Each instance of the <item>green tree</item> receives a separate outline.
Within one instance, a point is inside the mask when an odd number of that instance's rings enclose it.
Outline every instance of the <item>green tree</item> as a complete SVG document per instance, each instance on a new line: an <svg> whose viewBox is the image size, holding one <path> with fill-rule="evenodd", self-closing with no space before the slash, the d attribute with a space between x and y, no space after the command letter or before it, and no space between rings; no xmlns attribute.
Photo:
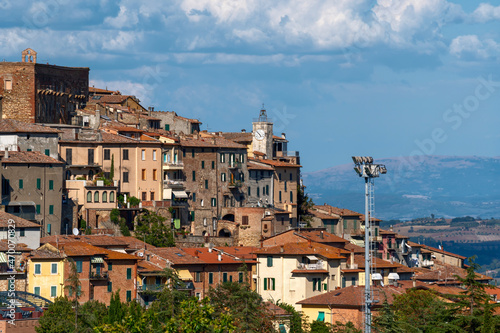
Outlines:
<svg viewBox="0 0 500 333"><path fill-rule="evenodd" d="M297 203L299 220L304 221L310 226L311 220L312 222L312 217L308 214L309 210L313 209L314 205L314 203L312 199L308 197L305 193L303 189L303 187L298 184L297 187Z"/></svg>
<svg viewBox="0 0 500 333"><path fill-rule="evenodd" d="M210 289L208 296L217 316L221 316L225 314L229 314L234 318L239 332L264 332L268 333L274 331L272 320L272 316L261 296L250 288L248 282L244 281L243 283L233 282L228 282L220 284L215 288Z"/></svg>
<svg viewBox="0 0 500 333"><path fill-rule="evenodd" d="M277 305L288 312L290 315L290 328L289 333L304 333L309 331L306 318L304 318L304 315L300 312L295 309L295 307L289 304L281 302L278 300L276 304Z"/></svg>
<svg viewBox="0 0 500 333"><path fill-rule="evenodd" d="M48 309L44 311L43 316L39 320L39 325L35 327L36 333L71 333L76 332L75 325L75 312L73 309L73 304L66 296L56 297L53 303L49 305Z"/></svg>
<svg viewBox="0 0 500 333"><path fill-rule="evenodd" d="M120 323L121 321L124 317L126 313L125 305L121 302L119 292L119 290L112 294L110 301L110 305L108 309L107 321L109 324Z"/></svg>
<svg viewBox="0 0 500 333"><path fill-rule="evenodd" d="M78 332L94 332L94 328L102 324L106 321L107 317L107 308L105 304L95 300L90 300L81 305L79 310L78 323Z"/></svg>
<svg viewBox="0 0 500 333"><path fill-rule="evenodd" d="M175 243L171 228L165 224L165 218L153 212L147 210L143 210L143 211L137 218L137 223L135 237L157 247L171 247L175 246Z"/></svg>
<svg viewBox="0 0 500 333"><path fill-rule="evenodd" d="M379 315L373 318L373 327L376 332L393 333L404 333L405 331L401 326L401 325L397 320L394 310L385 298L382 308Z"/></svg>
<svg viewBox="0 0 500 333"><path fill-rule="evenodd" d="M335 324L331 325L331 332L334 333L362 333L362 330L356 328L353 323L349 321L345 324L338 321Z"/></svg>
<svg viewBox="0 0 500 333"><path fill-rule="evenodd" d="M75 261L71 258L69 258L68 261L70 267L70 271L67 279L66 280L66 284L65 289L68 290L69 296L73 298L73 301L75 310L75 328L78 332L78 314L79 300L82 295L81 286L79 275Z"/></svg>
<svg viewBox="0 0 500 333"><path fill-rule="evenodd" d="M310 333L331 333L332 331L332 325L323 321L314 320L310 325Z"/></svg>

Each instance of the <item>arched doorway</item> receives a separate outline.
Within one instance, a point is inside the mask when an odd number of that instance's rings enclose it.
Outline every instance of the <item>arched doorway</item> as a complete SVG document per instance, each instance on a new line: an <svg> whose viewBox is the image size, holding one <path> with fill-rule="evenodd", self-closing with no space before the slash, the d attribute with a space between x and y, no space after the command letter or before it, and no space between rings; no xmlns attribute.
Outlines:
<svg viewBox="0 0 500 333"><path fill-rule="evenodd" d="M222 220L230 221L234 222L235 221L235 217L234 214L227 214L223 216Z"/></svg>
<svg viewBox="0 0 500 333"><path fill-rule="evenodd" d="M231 232L229 230L225 229L221 229L219 232L219 237L227 237L227 238L231 237Z"/></svg>

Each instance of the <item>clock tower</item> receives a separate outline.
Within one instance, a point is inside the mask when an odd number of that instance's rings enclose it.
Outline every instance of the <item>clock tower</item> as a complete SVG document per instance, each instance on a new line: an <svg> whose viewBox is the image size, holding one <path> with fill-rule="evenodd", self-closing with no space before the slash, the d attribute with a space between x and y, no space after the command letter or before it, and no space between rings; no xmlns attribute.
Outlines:
<svg viewBox="0 0 500 333"><path fill-rule="evenodd" d="M263 108L260 111L259 117L253 121L253 132L252 145L253 151L257 151L266 154L266 159L272 159L273 149L273 124L271 119L267 117L267 113L263 106Z"/></svg>

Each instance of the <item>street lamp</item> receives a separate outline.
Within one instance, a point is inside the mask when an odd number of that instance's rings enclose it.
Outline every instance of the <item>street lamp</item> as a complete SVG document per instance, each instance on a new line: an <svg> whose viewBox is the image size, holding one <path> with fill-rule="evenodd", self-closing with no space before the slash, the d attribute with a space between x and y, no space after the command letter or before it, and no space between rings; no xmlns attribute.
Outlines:
<svg viewBox="0 0 500 333"><path fill-rule="evenodd" d="M365 333L371 333L371 309L372 303L370 278L372 263L372 255L370 252L370 237L371 225L370 221L374 212L374 196L373 192L374 182L374 178L378 177L382 174L386 174L387 172L385 165L379 164L373 164L373 158L368 156L353 156L352 158L355 165L354 169L359 176L365 178L365 297L364 304L365 316L364 321Z"/></svg>

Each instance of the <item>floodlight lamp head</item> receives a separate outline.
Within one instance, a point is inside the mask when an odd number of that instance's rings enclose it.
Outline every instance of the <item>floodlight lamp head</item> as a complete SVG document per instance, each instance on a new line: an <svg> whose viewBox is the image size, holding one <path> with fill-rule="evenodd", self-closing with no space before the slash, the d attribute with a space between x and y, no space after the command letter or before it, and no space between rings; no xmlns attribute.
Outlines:
<svg viewBox="0 0 500 333"><path fill-rule="evenodd" d="M381 174L385 174L387 173L387 169L386 169L385 165L380 165L380 172Z"/></svg>
<svg viewBox="0 0 500 333"><path fill-rule="evenodd" d="M357 164L354 168L354 169L359 176L362 176L362 170L360 166L358 165Z"/></svg>

